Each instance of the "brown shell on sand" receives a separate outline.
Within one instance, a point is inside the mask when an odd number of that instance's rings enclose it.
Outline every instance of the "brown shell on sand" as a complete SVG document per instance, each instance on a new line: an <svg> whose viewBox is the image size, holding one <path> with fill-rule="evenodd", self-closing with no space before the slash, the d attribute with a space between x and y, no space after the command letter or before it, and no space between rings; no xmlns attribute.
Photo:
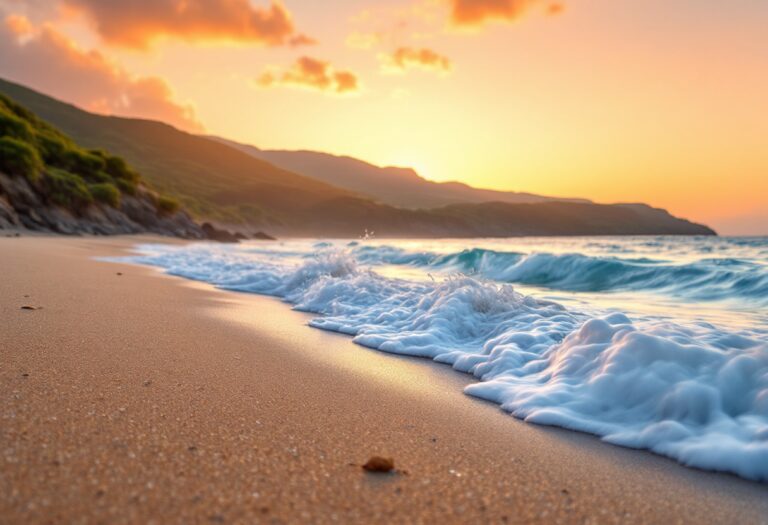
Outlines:
<svg viewBox="0 0 768 525"><path fill-rule="evenodd" d="M369 472L387 473L394 470L394 460L391 458L386 458L378 456L373 456L361 467L365 470Z"/></svg>

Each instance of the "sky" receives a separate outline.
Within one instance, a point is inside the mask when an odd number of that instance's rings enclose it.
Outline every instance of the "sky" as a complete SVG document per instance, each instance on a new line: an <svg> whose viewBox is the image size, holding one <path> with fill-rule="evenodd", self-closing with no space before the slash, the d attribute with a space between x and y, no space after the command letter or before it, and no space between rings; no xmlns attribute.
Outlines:
<svg viewBox="0 0 768 525"><path fill-rule="evenodd" d="M0 0L0 75L92 111L163 120L187 131L214 134L269 149L308 149L353 156L376 164L413 167L424 177L438 181L459 180L478 187L593 199L598 202L645 202L712 227L725 234L768 234L768 2L759 0L358 0L121 0Z"/></svg>

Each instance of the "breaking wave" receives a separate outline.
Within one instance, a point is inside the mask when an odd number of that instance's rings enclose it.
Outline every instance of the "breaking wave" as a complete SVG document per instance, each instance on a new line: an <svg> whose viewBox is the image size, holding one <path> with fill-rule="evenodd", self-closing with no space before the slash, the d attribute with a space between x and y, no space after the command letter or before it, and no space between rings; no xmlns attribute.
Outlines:
<svg viewBox="0 0 768 525"><path fill-rule="evenodd" d="M341 251L328 248L294 261L275 255L255 254L229 246L197 245L185 246L143 245L132 262L158 266L175 275L205 281L224 289L279 296L299 310L320 314L309 323L315 327L351 335L356 343L386 352L429 358L475 376L480 381L467 387L465 393L498 403L505 411L528 422L563 427L595 434L614 444L654 451L690 466L729 472L754 480L768 480L768 337L758 330L725 330L704 322L676 322L654 317L631 318L625 313L590 314L518 293L510 284L477 278L492 276L496 280L599 289L621 286L688 286L721 276L707 286L709 296L734 285L750 290L766 285L763 276L756 283L735 284L727 261L708 268L670 268L644 260L623 261L568 255L521 255L478 249L444 256L355 245ZM426 282L385 277L361 264L402 264L457 268L474 276L461 274Z"/></svg>

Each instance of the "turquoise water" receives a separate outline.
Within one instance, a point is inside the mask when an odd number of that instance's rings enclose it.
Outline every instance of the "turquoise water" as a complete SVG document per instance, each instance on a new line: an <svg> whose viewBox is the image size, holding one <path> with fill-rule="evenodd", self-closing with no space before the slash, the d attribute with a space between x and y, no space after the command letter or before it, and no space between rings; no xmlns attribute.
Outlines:
<svg viewBox="0 0 768 525"><path fill-rule="evenodd" d="M768 329L768 237L738 238L689 237L589 237L585 238L540 238L421 241L368 241L353 248L356 258L374 266L383 273L415 279L458 272L498 282L509 283L528 294L564 302L641 313L651 313L672 318L680 317Z"/></svg>

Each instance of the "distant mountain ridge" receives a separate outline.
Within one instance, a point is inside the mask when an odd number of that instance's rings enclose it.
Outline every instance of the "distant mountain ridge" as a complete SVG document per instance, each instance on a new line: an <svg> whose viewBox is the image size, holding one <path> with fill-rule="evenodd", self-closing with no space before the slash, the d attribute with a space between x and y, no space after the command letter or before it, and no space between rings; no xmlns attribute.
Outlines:
<svg viewBox="0 0 768 525"><path fill-rule="evenodd" d="M526 193L479 189L460 182L436 182L425 179L411 168L391 167L380 167L355 158L305 150L290 151L284 150L266 150L220 137L210 136L209 138L231 146L257 158L264 160L282 168L371 198L380 203L398 207L414 209L429 209L455 204L497 202L519 204L543 202L574 202L589 203L587 199L556 198Z"/></svg>
<svg viewBox="0 0 768 525"><path fill-rule="evenodd" d="M336 186L281 168L221 142L181 131L160 122L93 114L20 85L0 79L0 90L70 136L85 148L104 149L122 157L139 171L150 188L176 197L194 217L248 233L258 229L281 235L356 237L371 229L380 237L497 237L527 235L637 235L666 234L713 235L711 228L673 217L668 212L643 205L600 205L587 202L545 202L523 203L493 202L462 202L439 206L431 209L396 207L378 202L366 193ZM396 175L443 188L447 187L420 178L413 172L401 169ZM400 193L409 193L411 189L401 189Z"/></svg>

